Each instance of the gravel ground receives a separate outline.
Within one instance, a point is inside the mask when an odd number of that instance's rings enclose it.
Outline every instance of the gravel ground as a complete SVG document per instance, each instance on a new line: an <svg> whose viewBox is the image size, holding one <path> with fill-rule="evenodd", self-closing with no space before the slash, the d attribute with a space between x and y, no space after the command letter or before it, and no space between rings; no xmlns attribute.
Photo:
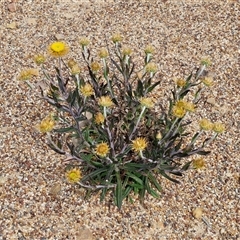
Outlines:
<svg viewBox="0 0 240 240"><path fill-rule="evenodd" d="M240 224L239 193L240 176L239 155L240 123L239 24L240 3L234 0L214 1L195 0L191 1L151 0L147 1L75 0L17 0L13 1L1 0L0 7L0 48L1 52L0 63L0 115L1 119L0 130L0 239L126 239L169 239L173 240L184 239L240 239ZM34 67L32 57L35 53L45 51L48 44L56 38L63 39L69 43L72 49L76 49L71 55L80 59L78 39L82 36L90 37L92 48L97 49L105 45L105 38L109 38L116 30L124 36L124 43L135 50L134 56L137 60L142 54L141 50L149 43L156 47L155 62L159 63L159 77L162 82L157 94L160 98L169 94L169 86L172 86L174 77L184 77L198 66L199 60L204 56L209 56L213 63L211 70L214 74L215 86L203 94L204 101L198 111L199 116L221 121L226 124L226 132L211 145L212 154L206 157L207 167L204 171L188 171L179 186L161 178L163 189L161 198L156 200L148 195L143 206L137 202L124 204L120 212L108 201L100 203L97 195L84 201L81 190L67 183L64 176L64 168L61 162L62 158L46 147L44 136L38 133L34 127L51 110L47 105L38 100L35 90L30 91L28 87L17 80L18 73L25 67ZM203 210L203 218L193 218L192 211L198 207Z"/></svg>

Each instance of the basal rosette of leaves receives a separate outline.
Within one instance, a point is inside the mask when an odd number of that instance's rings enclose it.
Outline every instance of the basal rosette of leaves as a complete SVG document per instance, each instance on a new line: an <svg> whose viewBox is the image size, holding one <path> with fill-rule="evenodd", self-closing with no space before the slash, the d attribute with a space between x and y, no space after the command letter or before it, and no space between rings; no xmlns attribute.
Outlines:
<svg viewBox="0 0 240 240"><path fill-rule="evenodd" d="M224 126L219 123L215 127L218 131L214 131L214 123L203 122L197 133L192 136L188 144L183 144L185 137L189 137L187 129L190 122L185 120L187 114L194 114L195 106L199 100L201 91L205 87L202 82L206 74L207 61L203 61L198 70L185 79L177 81L170 96L168 109L154 111L154 101L151 94L161 81L154 81L154 77L157 71L157 65L152 62L154 47L148 46L145 50L144 67L137 71L131 57L132 51L128 48L122 48L120 43L123 39L119 36L113 36L113 52L102 48L99 53L101 63L94 60L91 56L88 46L89 42L86 38L80 42L82 49L82 56L86 65L87 73L82 74L77 62L72 59L64 61L62 57L70 51L65 43L55 42L48 48L52 57L57 58L58 64L55 75L48 73L42 60L37 62L42 67L45 84L49 86L47 90L40 87L42 99L56 108L55 116L51 113L37 128L47 133L49 146L58 153L66 156L67 169L66 176L70 182L86 189L86 194L97 191L101 191L101 200L105 199L106 194L111 191L116 205L121 208L124 199L131 199L132 194L138 194L142 202L146 193L150 194L155 197L159 197L161 186L157 179L159 174L174 182L179 183L178 177L191 167L191 161L181 161L192 155L205 155L211 153L204 148L224 130ZM201 143L197 140L205 129L213 129L213 133ZM186 100L190 92L195 91L194 99L190 102ZM43 60L44 56L34 58ZM161 99L157 104L161 106Z"/></svg>

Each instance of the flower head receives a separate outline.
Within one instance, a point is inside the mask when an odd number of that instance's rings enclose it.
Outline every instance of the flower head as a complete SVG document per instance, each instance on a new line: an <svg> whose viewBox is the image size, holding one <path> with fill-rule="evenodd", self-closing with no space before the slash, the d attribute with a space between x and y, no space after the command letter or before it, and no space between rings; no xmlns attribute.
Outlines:
<svg viewBox="0 0 240 240"><path fill-rule="evenodd" d="M85 85L80 87L80 91L84 97L88 97L94 94L94 91L92 86L88 83L86 84Z"/></svg>
<svg viewBox="0 0 240 240"><path fill-rule="evenodd" d="M69 48L65 42L57 41L58 42L54 42L48 47L48 51L50 55L57 58L62 57L68 54L69 50Z"/></svg>
<svg viewBox="0 0 240 240"><path fill-rule="evenodd" d="M95 123L98 124L103 124L105 119L103 114L100 112L98 112L95 117Z"/></svg>
<svg viewBox="0 0 240 240"><path fill-rule="evenodd" d="M110 107L114 105L114 104L109 96L103 96L99 99L98 103L100 103L98 104L104 107Z"/></svg>
<svg viewBox="0 0 240 240"><path fill-rule="evenodd" d="M211 64L211 60L207 58L203 58L201 61L201 65L210 66Z"/></svg>
<svg viewBox="0 0 240 240"><path fill-rule="evenodd" d="M101 65L97 62L92 62L90 66L92 71L95 72L99 71L101 69Z"/></svg>
<svg viewBox="0 0 240 240"><path fill-rule="evenodd" d="M213 131L217 133L221 133L225 131L225 125L219 122L217 122L213 124Z"/></svg>
<svg viewBox="0 0 240 240"><path fill-rule="evenodd" d="M102 58L107 58L109 54L107 50L108 49L103 48L101 49L100 49L99 53L99 57Z"/></svg>
<svg viewBox="0 0 240 240"><path fill-rule="evenodd" d="M195 105L193 103L189 102L185 102L184 109L190 112L194 112L195 110Z"/></svg>
<svg viewBox="0 0 240 240"><path fill-rule="evenodd" d="M202 118L199 122L199 125L201 129L206 131L214 129L213 128L213 123L209 120L205 118L203 120Z"/></svg>
<svg viewBox="0 0 240 240"><path fill-rule="evenodd" d="M82 176L80 169L76 168L74 168L69 170L65 173L66 179L67 177L68 182L72 183L76 183L79 182Z"/></svg>
<svg viewBox="0 0 240 240"><path fill-rule="evenodd" d="M33 76L37 76L39 75L39 71L36 69L31 69L33 68L29 69L28 69L21 71L19 76L18 77L19 80L24 80L22 81L26 80L30 80Z"/></svg>
<svg viewBox="0 0 240 240"><path fill-rule="evenodd" d="M145 51L145 54L153 54L155 50L153 46L149 45L147 46L146 47L144 51Z"/></svg>
<svg viewBox="0 0 240 240"><path fill-rule="evenodd" d="M196 169L201 169L205 168L205 162L203 158L199 158L192 161L192 166Z"/></svg>
<svg viewBox="0 0 240 240"><path fill-rule="evenodd" d="M111 39L113 42L113 43L117 43L122 41L123 37L118 33L117 33L113 35Z"/></svg>
<svg viewBox="0 0 240 240"><path fill-rule="evenodd" d="M186 80L182 79L177 79L176 82L177 86L180 87L184 87L186 84Z"/></svg>
<svg viewBox="0 0 240 240"><path fill-rule="evenodd" d="M157 70L157 65L155 63L151 62L149 63L145 66L145 68L146 72L151 73L155 73Z"/></svg>
<svg viewBox="0 0 240 240"><path fill-rule="evenodd" d="M101 142L103 143L98 144L95 149L96 154L101 157L105 157L109 152L110 151L109 147L107 143Z"/></svg>
<svg viewBox="0 0 240 240"><path fill-rule="evenodd" d="M156 134L156 139L158 140L162 139L162 135L160 131Z"/></svg>
<svg viewBox="0 0 240 240"><path fill-rule="evenodd" d="M55 120L53 114L50 114L50 115L43 119L39 125L37 125L37 129L41 132L44 133L52 131L55 125Z"/></svg>
<svg viewBox="0 0 240 240"><path fill-rule="evenodd" d="M138 137L137 139L136 137L136 139L132 141L132 148L135 152L139 152L144 150L147 146L148 143L147 142L145 138Z"/></svg>
<svg viewBox="0 0 240 240"><path fill-rule="evenodd" d="M77 63L74 59L70 59L67 64L70 69L74 66L78 64Z"/></svg>
<svg viewBox="0 0 240 240"><path fill-rule="evenodd" d="M186 113L186 111L183 107L175 106L177 105L173 106L172 110L172 114L176 117L179 118L183 118Z"/></svg>
<svg viewBox="0 0 240 240"><path fill-rule="evenodd" d="M71 68L71 71L72 75L75 75L80 73L81 71L80 67L79 67L77 63L75 66L74 64Z"/></svg>
<svg viewBox="0 0 240 240"><path fill-rule="evenodd" d="M90 42L88 38L84 37L80 39L79 42L82 47L84 47L88 46Z"/></svg>
<svg viewBox="0 0 240 240"><path fill-rule="evenodd" d="M37 65L39 65L43 64L46 60L45 56L43 55L39 55L41 54L34 56L34 60Z"/></svg>
<svg viewBox="0 0 240 240"><path fill-rule="evenodd" d="M205 86L210 87L213 85L213 78L211 77L206 77L202 79L202 82Z"/></svg>
<svg viewBox="0 0 240 240"><path fill-rule="evenodd" d="M153 98L147 97L142 97L141 99L140 97L140 102L142 106L149 108L153 108L154 107L154 103L152 99Z"/></svg>
<svg viewBox="0 0 240 240"><path fill-rule="evenodd" d="M128 47L124 47L122 51L123 53L123 55L131 55L132 51L132 49Z"/></svg>

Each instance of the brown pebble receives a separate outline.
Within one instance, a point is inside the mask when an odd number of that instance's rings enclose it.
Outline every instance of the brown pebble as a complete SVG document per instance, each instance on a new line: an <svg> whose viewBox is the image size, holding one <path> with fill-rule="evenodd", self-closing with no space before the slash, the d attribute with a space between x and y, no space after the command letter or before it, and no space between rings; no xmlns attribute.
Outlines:
<svg viewBox="0 0 240 240"><path fill-rule="evenodd" d="M17 10L16 4L13 2L9 4L8 5L7 7L10 12L16 12Z"/></svg>

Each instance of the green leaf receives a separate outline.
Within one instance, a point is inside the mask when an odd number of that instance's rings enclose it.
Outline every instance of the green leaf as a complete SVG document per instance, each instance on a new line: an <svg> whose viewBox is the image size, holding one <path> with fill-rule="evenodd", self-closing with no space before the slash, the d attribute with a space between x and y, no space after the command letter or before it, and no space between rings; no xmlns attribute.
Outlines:
<svg viewBox="0 0 240 240"><path fill-rule="evenodd" d="M181 171L185 171L188 170L188 169L190 166L192 162L193 161L190 161L186 163L181 169Z"/></svg>
<svg viewBox="0 0 240 240"><path fill-rule="evenodd" d="M160 171L161 175L165 177L166 178L171 181L179 184L180 182L177 180L173 178L172 178L165 173L164 171Z"/></svg>
<svg viewBox="0 0 240 240"><path fill-rule="evenodd" d="M137 96L143 96L143 84L141 80L138 80L136 92L137 94Z"/></svg>
<svg viewBox="0 0 240 240"><path fill-rule="evenodd" d="M157 181L155 177L150 173L149 172L148 177L152 184L154 184L154 185L158 190L159 191L163 190L162 189L160 185Z"/></svg>
<svg viewBox="0 0 240 240"><path fill-rule="evenodd" d="M68 127L66 128L54 129L54 132L61 133L72 132L76 130L74 127Z"/></svg>
<svg viewBox="0 0 240 240"><path fill-rule="evenodd" d="M128 172L125 174L134 180L141 185L143 185L143 182L140 178L133 174L129 172Z"/></svg>
<svg viewBox="0 0 240 240"><path fill-rule="evenodd" d="M133 187L131 186L127 186L127 187L123 192L122 197L124 200L127 196L128 198L128 196L133 189Z"/></svg>
<svg viewBox="0 0 240 240"><path fill-rule="evenodd" d="M151 92L156 86L160 84L160 81L159 81L155 83L150 87L148 88L147 93Z"/></svg>

